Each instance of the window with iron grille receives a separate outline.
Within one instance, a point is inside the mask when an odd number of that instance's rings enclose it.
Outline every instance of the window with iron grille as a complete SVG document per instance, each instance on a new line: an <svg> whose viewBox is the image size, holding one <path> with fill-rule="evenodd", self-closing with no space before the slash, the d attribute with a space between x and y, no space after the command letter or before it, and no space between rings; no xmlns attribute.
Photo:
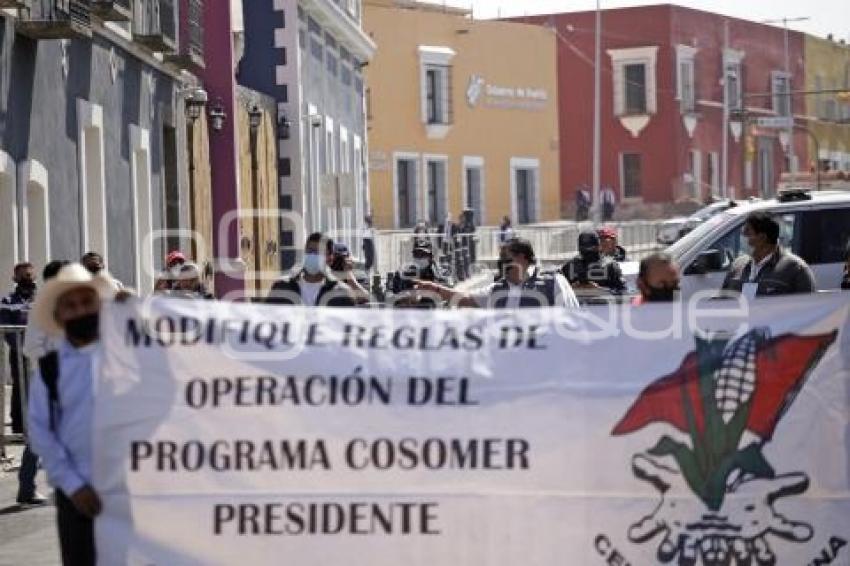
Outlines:
<svg viewBox="0 0 850 566"><path fill-rule="evenodd" d="M333 36L327 33L325 35L325 42L326 46L330 49L337 50L338 46L337 42Z"/></svg>
<svg viewBox="0 0 850 566"><path fill-rule="evenodd" d="M425 65L425 116L427 124L451 124L452 113L451 102L451 66Z"/></svg>
<svg viewBox="0 0 850 566"><path fill-rule="evenodd" d="M624 66L626 114L646 114L647 109L646 100L646 65L642 63L637 64L628 64Z"/></svg>
<svg viewBox="0 0 850 566"><path fill-rule="evenodd" d="M680 104L682 113L692 113L695 109L695 85L694 60L683 60L680 60L679 69Z"/></svg>
<svg viewBox="0 0 850 566"><path fill-rule="evenodd" d="M329 74L335 77L337 74L338 64L337 59L333 51L329 47L326 51L326 60L327 70Z"/></svg>
<svg viewBox="0 0 850 566"><path fill-rule="evenodd" d="M642 192L641 179L641 158L640 154L634 153L623 153L621 156L621 175L623 198L635 198L640 197Z"/></svg>
<svg viewBox="0 0 850 566"><path fill-rule="evenodd" d="M204 50L203 7L203 0L189 0L188 7L189 46L190 50L195 53L203 56Z"/></svg>
<svg viewBox="0 0 850 566"><path fill-rule="evenodd" d="M790 82L790 76L783 72L773 72L772 77L773 111L780 116L791 116Z"/></svg>
<svg viewBox="0 0 850 566"><path fill-rule="evenodd" d="M728 105L731 111L739 111L743 110L742 84L741 77L741 67L740 63L728 63L726 66L726 84Z"/></svg>
<svg viewBox="0 0 850 566"><path fill-rule="evenodd" d="M310 48L312 56L318 60L318 61L322 61L324 56L324 49L322 44L320 40L313 36L311 36L310 41Z"/></svg>
<svg viewBox="0 0 850 566"><path fill-rule="evenodd" d="M310 33L317 34L321 37L323 33L320 25L314 18L308 17L308 28Z"/></svg>

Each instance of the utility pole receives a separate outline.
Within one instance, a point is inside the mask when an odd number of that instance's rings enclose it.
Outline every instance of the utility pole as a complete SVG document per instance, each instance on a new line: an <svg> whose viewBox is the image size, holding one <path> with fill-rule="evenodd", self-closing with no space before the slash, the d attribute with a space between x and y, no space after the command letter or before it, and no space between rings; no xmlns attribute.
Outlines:
<svg viewBox="0 0 850 566"><path fill-rule="evenodd" d="M782 23L784 30L784 66L786 77L786 85L787 93L783 94L787 101L789 114L791 119L788 131L789 141L788 146L789 169L792 174L792 179L796 179L798 169L796 161L793 135L794 131L794 124L792 100L790 95L791 89L791 75L789 45L789 36L788 23L807 21L811 19L810 17L798 17L792 18L785 17L777 19L763 21L764 24L775 24Z"/></svg>
<svg viewBox="0 0 850 566"><path fill-rule="evenodd" d="M722 81L723 87L722 145L721 164L721 196L724 198L729 198L728 189L729 136L730 108L728 80L728 72L725 60L730 43L729 36L729 22L728 18L724 18L723 67L723 77Z"/></svg>
<svg viewBox="0 0 850 566"><path fill-rule="evenodd" d="M595 224L599 224L601 217L600 188L601 180L601 34L602 28L601 19L600 0L596 0L594 78L594 105L593 128L593 219Z"/></svg>

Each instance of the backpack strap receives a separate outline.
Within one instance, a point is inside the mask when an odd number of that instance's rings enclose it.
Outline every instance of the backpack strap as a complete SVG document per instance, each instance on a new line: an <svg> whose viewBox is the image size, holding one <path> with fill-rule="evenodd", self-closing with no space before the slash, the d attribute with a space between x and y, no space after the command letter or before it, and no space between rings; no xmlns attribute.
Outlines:
<svg viewBox="0 0 850 566"><path fill-rule="evenodd" d="M50 430L55 432L56 426L56 416L61 410L58 392L59 365L58 354L56 351L50 351L38 360L39 369L48 393L50 426Z"/></svg>

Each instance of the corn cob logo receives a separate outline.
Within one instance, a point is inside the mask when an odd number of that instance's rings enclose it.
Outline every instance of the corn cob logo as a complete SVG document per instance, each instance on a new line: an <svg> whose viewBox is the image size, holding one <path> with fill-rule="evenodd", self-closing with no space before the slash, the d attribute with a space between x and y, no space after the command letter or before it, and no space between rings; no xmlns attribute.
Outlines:
<svg viewBox="0 0 850 566"><path fill-rule="evenodd" d="M655 422L670 425L680 434L662 436L653 448L632 458L632 469L637 478L653 484L661 494L661 502L654 512L632 526L628 533L632 542L644 542L663 532L657 555L661 561L691 566L701 557L704 564L774 564L776 558L769 543L769 535L804 543L814 535L811 525L789 520L776 512L772 504L779 498L802 493L808 489L808 476L801 472L779 475L765 457L762 448L771 441L780 420L787 413L812 371L835 340L838 332L812 336L785 335L774 337L763 327L737 337L697 338L696 350L686 356L678 370L653 382L639 396L611 433L616 436L633 433Z"/></svg>

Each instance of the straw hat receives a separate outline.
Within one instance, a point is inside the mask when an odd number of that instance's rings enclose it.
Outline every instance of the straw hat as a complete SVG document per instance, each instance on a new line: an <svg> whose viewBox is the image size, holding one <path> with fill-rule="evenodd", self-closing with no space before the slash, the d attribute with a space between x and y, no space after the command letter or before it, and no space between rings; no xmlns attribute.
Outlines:
<svg viewBox="0 0 850 566"><path fill-rule="evenodd" d="M64 330L56 321L54 315L58 299L68 291L79 288L90 288L96 291L101 298L113 298L118 289L112 277L104 270L94 276L79 263L72 263L63 267L54 278L47 281L38 291L30 316L33 324L49 336L60 337L64 335Z"/></svg>

